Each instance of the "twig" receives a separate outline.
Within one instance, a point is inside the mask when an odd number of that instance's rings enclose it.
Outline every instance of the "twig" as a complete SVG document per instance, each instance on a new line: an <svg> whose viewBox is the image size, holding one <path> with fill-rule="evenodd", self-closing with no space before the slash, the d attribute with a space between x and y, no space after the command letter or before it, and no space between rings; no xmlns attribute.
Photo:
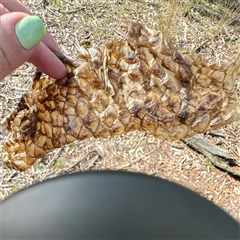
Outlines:
<svg viewBox="0 0 240 240"><path fill-rule="evenodd" d="M17 176L19 173L20 172L14 171L10 174L10 176L4 181L7 182L11 182L13 178Z"/></svg>
<svg viewBox="0 0 240 240"><path fill-rule="evenodd" d="M16 184L4 184L0 185L1 188L7 188L16 186Z"/></svg>
<svg viewBox="0 0 240 240"><path fill-rule="evenodd" d="M98 154L96 155L93 157L92 156L92 160L85 163L86 164L81 164L84 165L82 166L87 165L88 162L88 166L85 168L85 172L86 170L90 170L98 160L102 158L101 155Z"/></svg>
<svg viewBox="0 0 240 240"><path fill-rule="evenodd" d="M151 151L140 157L135 159L136 160L133 160L130 162L126 164L121 166L118 168L116 169L119 170L124 169L129 167L133 164L138 162L142 159L151 154L159 148L156 148Z"/></svg>
<svg viewBox="0 0 240 240"><path fill-rule="evenodd" d="M16 97L13 97L5 96L5 94L0 94L0 98L1 97L5 98L6 101L13 100L17 100L15 99L19 100L20 98L20 96Z"/></svg>
<svg viewBox="0 0 240 240"><path fill-rule="evenodd" d="M86 160L90 157L89 156L92 158L94 157L90 155L94 155L95 157L91 162L86 170L89 170L99 158L100 156L97 151L92 151L88 153L84 156L85 157L79 159L73 164L66 169L61 169L60 171L56 172L56 176L58 176L63 173L69 173L70 170L75 167L76 167L81 161L83 166L85 161L85 163L89 160Z"/></svg>
<svg viewBox="0 0 240 240"><path fill-rule="evenodd" d="M60 148L59 148L54 156L51 160L46 166L46 168L50 167L57 159L63 150L65 146L64 146Z"/></svg>
<svg viewBox="0 0 240 240"><path fill-rule="evenodd" d="M58 9L59 12L63 14L70 14L82 11L82 10L86 10L85 9L84 7L79 7L79 8L71 10L64 11L60 9Z"/></svg>
<svg viewBox="0 0 240 240"><path fill-rule="evenodd" d="M226 135L223 133L219 131L215 130L210 130L209 133L209 135L216 136L217 137L226 138Z"/></svg>

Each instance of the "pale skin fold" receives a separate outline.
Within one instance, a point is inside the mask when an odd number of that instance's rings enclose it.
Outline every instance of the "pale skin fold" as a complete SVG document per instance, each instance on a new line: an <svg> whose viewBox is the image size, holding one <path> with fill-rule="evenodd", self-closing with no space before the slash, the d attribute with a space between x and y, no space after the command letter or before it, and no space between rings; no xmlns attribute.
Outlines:
<svg viewBox="0 0 240 240"><path fill-rule="evenodd" d="M18 106L4 122L9 134L3 149L3 162L10 168L22 171L26 170L35 163L37 159L56 149L74 141L93 137L97 138L118 135L135 130L151 132L155 137L172 141L188 137L224 126L238 119L240 115L240 109L237 103L237 95L234 84L240 69L240 53L232 63L225 63L220 66L215 64L209 65L196 53L184 53L180 54L163 41L161 32L146 27L138 23L123 23L128 30L126 41L113 41L99 48L92 48L87 51L83 47L80 53L78 63L70 60L61 55L57 54L60 59L64 62L68 69L67 77L58 80L47 77L41 78L40 71L35 74L31 91L22 97Z"/></svg>

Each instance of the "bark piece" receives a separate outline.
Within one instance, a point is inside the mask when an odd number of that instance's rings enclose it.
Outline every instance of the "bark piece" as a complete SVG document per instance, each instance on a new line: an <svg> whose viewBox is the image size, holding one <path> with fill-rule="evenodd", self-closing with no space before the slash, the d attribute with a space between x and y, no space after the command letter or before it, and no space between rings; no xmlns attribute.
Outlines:
<svg viewBox="0 0 240 240"><path fill-rule="evenodd" d="M238 162L236 160L230 153L230 152L225 149L220 148L210 143L210 141L201 135L199 134L189 138L183 139L182 140L185 144L199 153L203 154L212 164L218 168L235 176L240 177L240 171L233 170L230 166L239 166Z"/></svg>

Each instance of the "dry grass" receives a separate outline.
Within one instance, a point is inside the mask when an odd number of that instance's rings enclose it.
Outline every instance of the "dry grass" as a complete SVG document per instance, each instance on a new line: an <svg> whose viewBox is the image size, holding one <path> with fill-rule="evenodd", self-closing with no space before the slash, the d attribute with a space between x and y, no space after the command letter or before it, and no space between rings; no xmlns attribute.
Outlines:
<svg viewBox="0 0 240 240"><path fill-rule="evenodd" d="M118 0L112 1L103 0L95 1L91 0L73 1L50 0L38 1L27 0L23 2L31 9L33 13L42 17L47 28L59 45L65 55L73 58L77 58L79 46L82 44L86 47L96 46L114 38L123 40L124 34L119 23L124 20L138 21L150 26L164 30L169 29L167 36L179 51L197 51L211 62L233 61L240 47L240 20L237 6L230 5L234 1L220 1L216 4L210 3L217 1L196 0L181 2L181 7L169 17L171 7L169 1ZM41 159L30 169L21 173L6 169L0 161L0 175L2 176L0 184L0 200L7 197L18 190L53 177L78 171L107 169L140 172L164 178L181 184L199 193L225 210L234 218L240 221L240 181L217 169L209 164L208 160L190 149L180 141L173 143L156 139L147 133L133 132L121 136L103 139L90 139L82 141L77 141ZM0 118L6 117L16 105L20 97L28 90L35 68L30 64L25 64L8 77L5 82L0 83L1 90L0 95ZM240 120L220 130L224 133L225 138L206 136L215 144L231 151L240 163L240 149L239 145L240 133ZM7 133L4 128L0 128L0 148ZM236 85L240 101L240 82L238 78ZM170 18L173 21L168 24Z"/></svg>

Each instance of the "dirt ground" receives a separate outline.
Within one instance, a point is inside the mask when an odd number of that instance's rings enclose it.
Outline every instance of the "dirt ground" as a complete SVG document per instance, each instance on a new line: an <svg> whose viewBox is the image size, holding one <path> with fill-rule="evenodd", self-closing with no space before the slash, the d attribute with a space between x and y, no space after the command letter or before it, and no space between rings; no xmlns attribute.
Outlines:
<svg viewBox="0 0 240 240"><path fill-rule="evenodd" d="M173 45L180 51L197 51L210 62L233 61L240 48L240 27L239 8L239 4L234 6L226 1L201 1L182 1L181 7L169 18L171 11L170 1L145 1L141 0L137 1L120 0L110 1L73 0L73 1L50 0L36 1L26 0L22 1L35 14L40 16L44 21L47 28L61 48L63 53L70 58L77 59L78 49L82 45L87 48L105 43L112 39L124 39L125 33L120 27L120 23L124 20L138 21L161 30L171 20L169 31ZM7 169L0 161L0 199L4 199L16 192L33 184L61 175L81 171L109 169L114 170L123 170L148 174L173 181L197 192L223 209L240 223L240 179L232 176L216 168L202 155L187 147L182 141L170 142L156 139L148 133L140 132L133 132L116 137L101 139L89 139L82 141L77 141L53 152L40 160L32 167L23 173ZM0 83L0 119L5 118L14 108L23 94L29 89L35 69L31 64L27 63ZM218 130L223 134L219 136L213 136L206 132L205 136L211 143L228 150L240 165L240 119L238 121ZM0 149L8 133L1 125L0 134ZM240 99L240 77L236 82L236 90Z"/></svg>

